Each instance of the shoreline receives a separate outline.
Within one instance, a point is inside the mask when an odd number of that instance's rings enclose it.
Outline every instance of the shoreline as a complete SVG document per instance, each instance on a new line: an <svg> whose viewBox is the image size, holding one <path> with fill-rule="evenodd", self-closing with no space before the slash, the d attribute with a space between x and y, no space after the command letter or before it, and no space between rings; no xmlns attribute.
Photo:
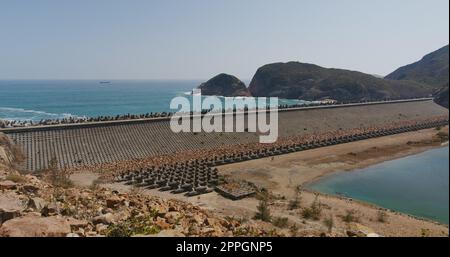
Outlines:
<svg viewBox="0 0 450 257"><path fill-rule="evenodd" d="M344 172L349 172L385 162L422 153L426 151L447 146L449 141L436 143L433 138L437 132L435 128L400 134L381 138L371 139L318 149L302 153L294 153L278 157L272 161L264 160L249 161L246 165L234 164L228 165L233 167L221 167L219 170L233 177L239 173L232 170L240 170L241 178L258 184L260 180L246 176L253 167L259 165L270 165L271 173L264 173L264 169L253 169L252 176L262 176L261 172L266 175L268 180L275 183L266 183L265 187L278 196L293 196L292 183L285 183L284 189L276 185L283 181L290 181L290 179L282 179L283 176L289 176L289 169L301 169L309 166L313 174L308 174L308 170L303 169L303 174L297 180L302 187L302 196L311 203L317 194L327 206L339 213L349 209L356 209L364 216L370 216L379 211L387 212L393 220L389 226L374 223L370 217L368 223L374 226L374 230L385 236L420 236L419 227L428 227L424 230L430 230L433 236L442 236L448 229L449 225L429 218L417 216L383 207L375 204L348 197L317 192L303 187L316 181ZM346 157L349 153L353 153L349 159L341 159L341 163L336 162L342 157ZM286 210L280 210L279 215L287 215ZM448 125L440 130L448 132Z"/></svg>
<svg viewBox="0 0 450 257"><path fill-rule="evenodd" d="M421 154L434 149L438 149L446 147L448 147L448 141L438 146L434 146L424 147L422 149L418 149L412 153L410 154L399 155L398 157L390 158L388 158L384 160L380 160L379 162L375 162L366 166L362 166L354 169L348 170L336 170L335 172L327 173L329 174L324 174L315 178L310 181L304 183L302 186L307 187L313 184L320 182L329 178L343 173L347 173L356 172L377 165L387 162L397 160ZM310 189L308 190L315 191L311 189Z"/></svg>
<svg viewBox="0 0 450 257"><path fill-rule="evenodd" d="M327 174L312 180L302 185L304 186L303 190L311 193L329 197L333 197L344 200L348 200L352 201L375 208L383 209L392 213L404 215L420 220L421 220L449 227L449 223L444 223L434 219L421 216L414 215L409 213L400 211L382 206L372 202L362 200L357 198L353 198L345 195L329 193L324 192L312 189L310 186L312 185L328 179L329 178L348 172L348 173L359 172L365 172L361 170L363 170L386 162L404 159L404 158L411 157L436 149L448 147L448 141L438 146L433 146L426 149L421 149L421 151L411 154L400 157L382 161L368 166L347 171L337 171L333 173Z"/></svg>

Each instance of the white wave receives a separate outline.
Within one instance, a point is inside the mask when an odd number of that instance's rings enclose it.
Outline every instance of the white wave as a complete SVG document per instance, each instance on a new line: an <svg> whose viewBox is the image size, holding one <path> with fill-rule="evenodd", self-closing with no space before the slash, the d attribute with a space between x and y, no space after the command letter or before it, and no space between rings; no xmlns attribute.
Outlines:
<svg viewBox="0 0 450 257"><path fill-rule="evenodd" d="M80 116L69 113L52 113L43 111L26 109L20 108L4 107L0 107L0 119L7 120L12 120L18 121L31 120L51 119L74 118L85 118L85 116Z"/></svg>

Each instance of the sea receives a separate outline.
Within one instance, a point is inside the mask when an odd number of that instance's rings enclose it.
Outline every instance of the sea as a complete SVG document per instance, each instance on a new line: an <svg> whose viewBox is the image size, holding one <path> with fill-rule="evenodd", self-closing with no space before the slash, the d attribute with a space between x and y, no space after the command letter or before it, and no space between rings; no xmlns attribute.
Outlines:
<svg viewBox="0 0 450 257"><path fill-rule="evenodd" d="M178 110L170 108L170 102L174 97L183 96L192 99L191 91L204 81L198 80L113 80L108 83L97 80L0 80L0 119L6 120L35 121L46 119L58 119L72 117L85 118L83 117L111 116L127 114L143 114L151 112L174 112ZM307 103L306 101L296 100L279 99L279 104L288 104ZM227 100L222 99L223 104Z"/></svg>
<svg viewBox="0 0 450 257"><path fill-rule="evenodd" d="M416 216L434 220L445 224L449 224L449 147L445 146L418 154L390 161L384 162L380 164L353 171L340 173L326 177L308 186L312 190L328 194L345 196L374 204L386 208Z"/></svg>

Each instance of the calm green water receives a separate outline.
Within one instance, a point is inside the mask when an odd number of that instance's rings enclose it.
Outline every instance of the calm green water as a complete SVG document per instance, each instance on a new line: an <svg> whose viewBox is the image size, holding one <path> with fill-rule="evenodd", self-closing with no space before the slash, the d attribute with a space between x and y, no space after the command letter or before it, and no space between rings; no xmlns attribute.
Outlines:
<svg viewBox="0 0 450 257"><path fill-rule="evenodd" d="M341 195L371 203L397 211L431 219L447 224L449 223L449 146L431 150L420 154L386 162L363 169L353 171L330 176L309 186L310 189L329 194Z"/></svg>

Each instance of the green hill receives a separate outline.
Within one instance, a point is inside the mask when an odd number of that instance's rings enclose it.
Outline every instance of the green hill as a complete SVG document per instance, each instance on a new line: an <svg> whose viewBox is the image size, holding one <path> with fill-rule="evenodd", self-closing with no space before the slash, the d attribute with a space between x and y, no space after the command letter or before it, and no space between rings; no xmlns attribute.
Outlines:
<svg viewBox="0 0 450 257"><path fill-rule="evenodd" d="M386 76L385 79L396 80L411 80L419 82L428 84L436 88L440 87L449 81L449 47L448 45L423 57L420 61L401 67L392 73Z"/></svg>
<svg viewBox="0 0 450 257"><path fill-rule="evenodd" d="M247 89L244 83L234 76L222 73L214 77L206 82L201 84L198 88L202 90L202 95L212 95L229 97L238 96L251 96Z"/></svg>
<svg viewBox="0 0 450 257"><path fill-rule="evenodd" d="M429 96L432 92L430 86L411 81L404 81L386 80L367 74L359 72L340 69L330 69L321 67L316 65L296 62L290 62L286 63L274 63L263 66L258 69L251 82L249 88L250 93L254 96L270 96L290 99L319 100L325 98L331 98L340 101L351 101L391 99L420 97Z"/></svg>

